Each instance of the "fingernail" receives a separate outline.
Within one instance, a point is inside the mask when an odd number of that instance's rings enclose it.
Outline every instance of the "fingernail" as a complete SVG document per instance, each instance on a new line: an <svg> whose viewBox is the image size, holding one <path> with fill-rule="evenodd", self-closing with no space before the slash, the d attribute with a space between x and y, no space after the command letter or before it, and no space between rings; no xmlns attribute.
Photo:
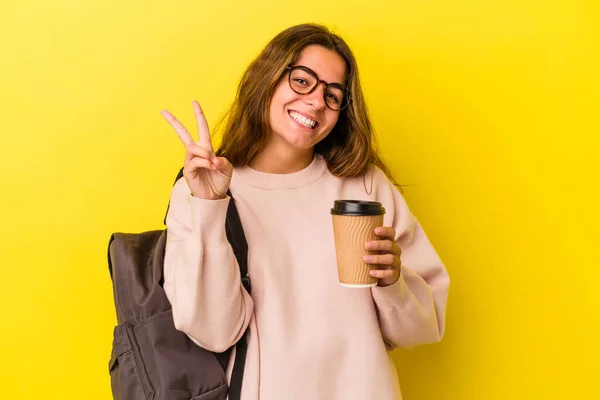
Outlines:
<svg viewBox="0 0 600 400"><path fill-rule="evenodd" d="M368 249L372 249L373 246L371 242L367 242L365 245L365 248Z"/></svg>
<svg viewBox="0 0 600 400"><path fill-rule="evenodd" d="M363 259L366 262L370 262L374 259L371 256L367 255L368 256L364 256Z"/></svg>
<svg viewBox="0 0 600 400"><path fill-rule="evenodd" d="M375 270L371 270L373 271L370 271L370 275L374 277L375 277L377 276L377 272Z"/></svg>

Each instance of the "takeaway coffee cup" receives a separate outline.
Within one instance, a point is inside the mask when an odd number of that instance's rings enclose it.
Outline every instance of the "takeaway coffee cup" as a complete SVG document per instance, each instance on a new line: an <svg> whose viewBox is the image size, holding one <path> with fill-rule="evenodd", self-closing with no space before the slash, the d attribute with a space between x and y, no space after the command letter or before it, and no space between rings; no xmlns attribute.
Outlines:
<svg viewBox="0 0 600 400"><path fill-rule="evenodd" d="M363 261L363 256L376 253L365 249L365 242L381 239L374 232L375 228L383 225L383 217L386 211L379 202L352 200L336 200L331 210L333 226L339 281L341 285L350 287L361 288L375 286L378 280L369 274L370 270L374 269L374 266Z"/></svg>

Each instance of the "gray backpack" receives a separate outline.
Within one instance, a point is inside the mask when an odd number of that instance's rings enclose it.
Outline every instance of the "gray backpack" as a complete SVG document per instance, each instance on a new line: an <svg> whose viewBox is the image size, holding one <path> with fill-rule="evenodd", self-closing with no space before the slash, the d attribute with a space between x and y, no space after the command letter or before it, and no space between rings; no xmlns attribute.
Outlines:
<svg viewBox="0 0 600 400"><path fill-rule="evenodd" d="M175 329L171 307L163 288L163 264L167 230L157 230L137 234L125 233L114 233L110 238L108 254L109 269L113 285L113 292L118 324L114 329L112 353L109 365L112 393L114 400L226 400L228 395L230 400L239 400L240 396L247 346L247 331L236 345L236 354L230 388L228 387L225 370L231 353L231 348L223 353L213 353L198 346L185 334ZM238 213L232 197L227 213L226 232L238 262L244 287L250 293L250 281L247 275L247 245ZM181 170L176 181L183 175Z"/></svg>

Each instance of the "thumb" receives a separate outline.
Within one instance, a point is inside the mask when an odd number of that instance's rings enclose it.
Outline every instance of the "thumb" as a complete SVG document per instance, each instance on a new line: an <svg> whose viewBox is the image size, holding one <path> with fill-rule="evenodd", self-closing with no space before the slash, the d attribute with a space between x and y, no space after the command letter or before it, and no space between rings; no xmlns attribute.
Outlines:
<svg viewBox="0 0 600 400"><path fill-rule="evenodd" d="M212 164L222 173L230 177L232 176L233 168L232 164L225 158L223 157L214 157L212 160Z"/></svg>

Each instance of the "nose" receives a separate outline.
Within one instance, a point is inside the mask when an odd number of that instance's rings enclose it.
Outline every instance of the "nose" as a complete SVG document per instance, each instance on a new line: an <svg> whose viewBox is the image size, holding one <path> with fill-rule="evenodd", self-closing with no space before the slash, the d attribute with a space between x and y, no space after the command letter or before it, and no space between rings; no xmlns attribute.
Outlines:
<svg viewBox="0 0 600 400"><path fill-rule="evenodd" d="M312 92L307 95L305 95L305 99L306 103L311 105L314 109L319 110L323 110L326 105L325 102L325 85L320 81L316 89Z"/></svg>

